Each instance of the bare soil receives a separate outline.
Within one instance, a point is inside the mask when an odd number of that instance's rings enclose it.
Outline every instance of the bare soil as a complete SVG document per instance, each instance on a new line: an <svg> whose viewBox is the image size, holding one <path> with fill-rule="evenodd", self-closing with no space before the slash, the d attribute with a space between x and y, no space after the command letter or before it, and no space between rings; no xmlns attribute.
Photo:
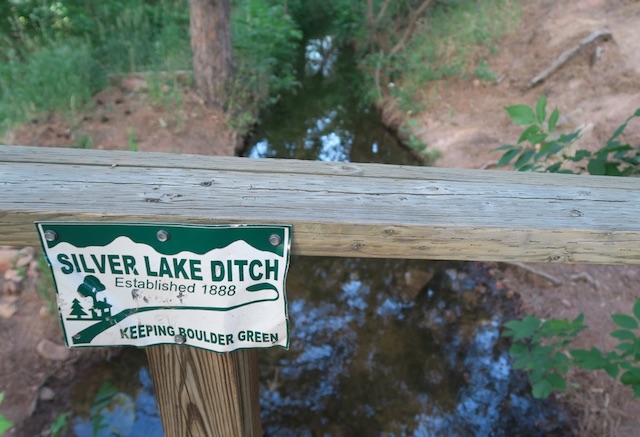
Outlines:
<svg viewBox="0 0 640 437"><path fill-rule="evenodd" d="M475 80L450 79L430 85L421 95L429 109L413 117L419 122L414 134L442 154L436 165L443 167L492 168L500 155L491 149L515 141L522 130L511 123L501 107L520 103L533 104L544 91L552 107L558 107L562 115L558 129L568 132L584 127L580 147L597 148L640 104L640 2L632 0L537 0L526 2L519 27L498 44L498 55L487 57L490 67L499 78L494 84ZM180 91L180 101L172 104L154 103L146 89L146 83L138 78L96 94L92 106L71 121L57 115L34 120L13 130L1 142L21 145L171 152L218 155L235 155L237 141L227 128L225 115L206 108L191 90ZM59 345L62 341L59 324L36 287L38 273L29 249L0 248L0 390L7 394L0 410L17 425L8 435L33 436L46 429L56 415L67 407L59 401L78 368L96 359L103 359L105 354L74 350L60 360L43 357L36 346L45 338ZM607 333L614 329L609 314L629 311L640 294L640 267L626 266L531 264L526 266L498 263L489 266L498 282L521 299L523 312L543 317L574 317L583 312L592 329L580 335L578 346L610 349L614 344ZM637 436L640 418L640 401L634 400L631 392L603 375L575 371L571 379L581 386L560 397L577 418L576 434L596 436ZM530 87L528 82L566 51L596 30L611 31L611 36L589 44L538 87ZM626 139L636 145L640 137L640 122L634 122L626 129ZM54 400L43 400L42 387L53 388ZM25 268L16 267L24 257L31 257ZM551 275L556 283L544 278L541 274ZM12 271L21 271L18 279Z"/></svg>

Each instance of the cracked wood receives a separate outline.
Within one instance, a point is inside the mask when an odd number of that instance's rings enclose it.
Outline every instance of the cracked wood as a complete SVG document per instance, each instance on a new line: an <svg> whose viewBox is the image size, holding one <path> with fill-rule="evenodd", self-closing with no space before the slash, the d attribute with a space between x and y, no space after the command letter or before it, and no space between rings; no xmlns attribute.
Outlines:
<svg viewBox="0 0 640 437"><path fill-rule="evenodd" d="M301 255L410 258L463 260L640 264L640 179L474 170L465 170L369 164L312 162L144 153L2 146L0 165L0 244L16 245L37 244L34 220L87 221L124 221L190 223L264 223L293 225L293 253Z"/></svg>

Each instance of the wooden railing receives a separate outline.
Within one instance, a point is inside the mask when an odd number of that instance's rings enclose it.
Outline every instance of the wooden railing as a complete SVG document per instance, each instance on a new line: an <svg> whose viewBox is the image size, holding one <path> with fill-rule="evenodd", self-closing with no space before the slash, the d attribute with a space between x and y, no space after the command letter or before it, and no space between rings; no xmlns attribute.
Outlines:
<svg viewBox="0 0 640 437"><path fill-rule="evenodd" d="M34 245L39 244L33 221L123 221L127 222L293 224L293 254L312 256L375 257L465 260L624 264L640 264L640 179L414 167L386 165L211 157L170 154L0 146L0 245ZM256 351L217 354L181 346L155 346L147 349L166 435L260 435Z"/></svg>

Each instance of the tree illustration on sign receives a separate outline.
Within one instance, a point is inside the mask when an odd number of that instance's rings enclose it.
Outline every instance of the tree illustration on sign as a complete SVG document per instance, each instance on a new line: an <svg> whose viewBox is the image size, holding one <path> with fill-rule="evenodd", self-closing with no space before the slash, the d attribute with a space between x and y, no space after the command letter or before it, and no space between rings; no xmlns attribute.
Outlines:
<svg viewBox="0 0 640 437"><path fill-rule="evenodd" d="M87 314L84 310L78 299L77 298L73 300L72 305L72 309L70 313L71 316L75 316L76 319L82 319L82 316L86 316ZM71 320L71 317L67 318Z"/></svg>
<svg viewBox="0 0 640 437"><path fill-rule="evenodd" d="M112 305L107 302L106 298L102 300L98 300L97 293L103 291L107 288L101 283L99 279L92 275L87 275L84 279L82 284L78 288L77 292L84 297L91 297L93 301L93 308L91 308L92 320L104 320L111 317L111 309Z"/></svg>

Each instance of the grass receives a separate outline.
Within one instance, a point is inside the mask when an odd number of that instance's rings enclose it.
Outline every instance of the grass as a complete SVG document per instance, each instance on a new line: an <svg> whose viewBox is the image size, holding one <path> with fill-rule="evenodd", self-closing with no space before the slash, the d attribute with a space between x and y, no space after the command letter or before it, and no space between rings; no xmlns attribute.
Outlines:
<svg viewBox="0 0 640 437"><path fill-rule="evenodd" d="M73 125L79 113L91 99L93 94L106 86L106 75L117 72L152 71L173 71L191 67L191 57L188 30L188 7L185 2L159 1L152 7L142 0L111 0L95 5L94 15L89 15L88 9L68 11L58 3L61 10L56 10L53 19L47 8L35 9L28 14L12 17L14 28L11 34L0 34L0 135L15 125L45 113L60 112Z"/></svg>
<svg viewBox="0 0 640 437"><path fill-rule="evenodd" d="M104 77L92 56L89 45L76 39L40 48L22 59L15 53L10 53L6 62L0 64L0 132L15 124L52 109L58 110L67 116L73 117L97 89L103 85Z"/></svg>
<svg viewBox="0 0 640 437"><path fill-rule="evenodd" d="M391 75L401 75L401 79L395 81L396 85L391 92L398 100L401 110L416 113L425 108L420 104L420 91L427 82L454 76L466 77L475 77L481 80L495 80L495 75L490 69L487 59L497 51L493 43L510 31L514 29L520 18L520 0L459 0L445 2L433 8L426 18L421 23L411 41L401 56L389 61L396 62L398 72L390 71Z"/></svg>

